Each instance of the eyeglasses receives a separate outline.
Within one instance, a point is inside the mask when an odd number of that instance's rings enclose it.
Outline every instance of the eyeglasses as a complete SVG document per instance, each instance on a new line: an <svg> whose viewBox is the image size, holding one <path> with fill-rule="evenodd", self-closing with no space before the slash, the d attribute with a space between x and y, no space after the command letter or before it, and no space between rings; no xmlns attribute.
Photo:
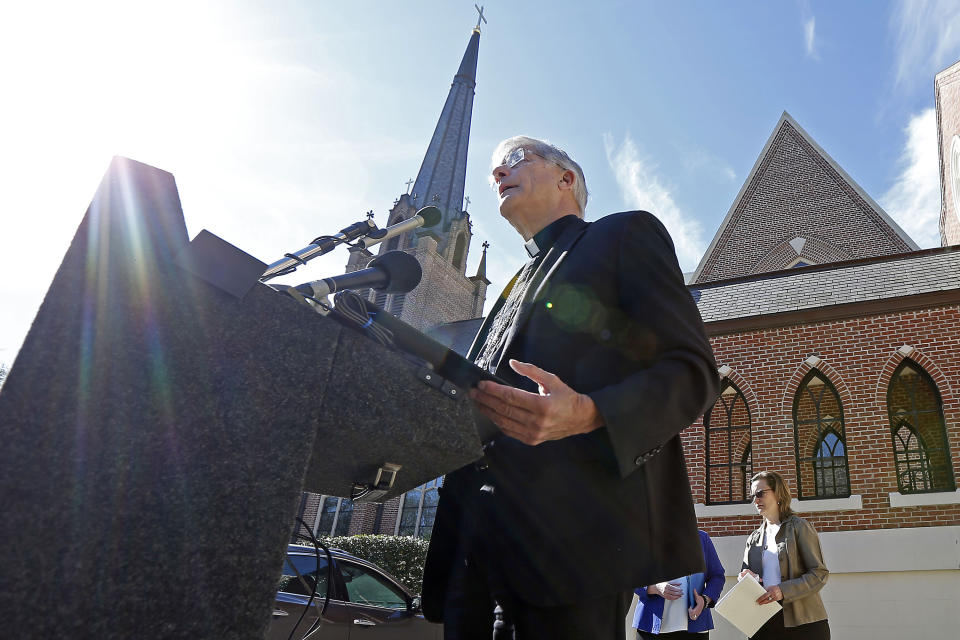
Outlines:
<svg viewBox="0 0 960 640"><path fill-rule="evenodd" d="M524 148L518 146L505 156L499 166L506 166L512 169L517 166L520 162L524 161L526 153ZM536 155L531 153L530 155Z"/></svg>
<svg viewBox="0 0 960 640"><path fill-rule="evenodd" d="M754 493L747 496L751 502L758 498L762 498L765 493L772 490L768 488L766 489L761 489Z"/></svg>
<svg viewBox="0 0 960 640"><path fill-rule="evenodd" d="M521 147L517 147L511 151L503 158L501 163L494 168L494 171L500 167L505 166L512 169L525 160L529 160L526 155L534 156L542 158L546 161L559 167L562 169L566 169L563 165L553 160L550 160L540 155L533 152L527 152Z"/></svg>

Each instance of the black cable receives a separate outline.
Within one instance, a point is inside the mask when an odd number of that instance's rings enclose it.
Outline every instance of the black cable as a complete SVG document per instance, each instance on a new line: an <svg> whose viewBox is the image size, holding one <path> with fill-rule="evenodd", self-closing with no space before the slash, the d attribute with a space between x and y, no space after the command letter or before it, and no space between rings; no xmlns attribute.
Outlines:
<svg viewBox="0 0 960 640"><path fill-rule="evenodd" d="M325 235L319 236L312 240L310 244L319 246L325 241L332 241L338 244L344 242L334 236Z"/></svg>
<svg viewBox="0 0 960 640"><path fill-rule="evenodd" d="M331 590L333 583L333 564L332 555L328 546L318 541L309 526L298 515L297 520L309 534L309 539L313 542L316 559L316 576L319 576L320 566L320 548L322 547L326 554L327 560L327 587L323 606L315 622L300 639L302 640L319 628L329 604ZM316 594L316 577L315 577L309 598L300 616L290 632L287 640L292 640L295 632L311 605ZM298 578L303 578L294 564L289 562ZM304 538L303 534L298 531L297 538Z"/></svg>
<svg viewBox="0 0 960 640"><path fill-rule="evenodd" d="M340 318L348 321L380 344L393 348L394 344L392 331L373 321L372 316L366 305L364 299L352 290L341 290L334 295L335 310Z"/></svg>

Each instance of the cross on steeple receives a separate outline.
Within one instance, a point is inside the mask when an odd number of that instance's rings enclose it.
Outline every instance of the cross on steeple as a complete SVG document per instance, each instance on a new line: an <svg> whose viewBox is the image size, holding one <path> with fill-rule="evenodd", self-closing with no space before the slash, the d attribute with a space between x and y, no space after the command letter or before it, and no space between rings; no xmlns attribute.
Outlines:
<svg viewBox="0 0 960 640"><path fill-rule="evenodd" d="M465 198L465 202L466 204L464 210L467 211L471 201L468 195Z"/></svg>
<svg viewBox="0 0 960 640"><path fill-rule="evenodd" d="M414 181L413 181L411 177L406 183L407 189L406 193L409 194L410 188Z"/></svg>
<svg viewBox="0 0 960 640"><path fill-rule="evenodd" d="M481 22L488 23L486 19L483 15L483 7L480 7L475 4L475 8L479 14L478 21L475 30L479 31Z"/></svg>
<svg viewBox="0 0 960 640"><path fill-rule="evenodd" d="M485 241L484 241L481 246L485 252L490 246L489 242Z"/></svg>
<svg viewBox="0 0 960 640"><path fill-rule="evenodd" d="M366 213L366 217L371 220L374 218L374 213L372 209L367 212Z"/></svg>

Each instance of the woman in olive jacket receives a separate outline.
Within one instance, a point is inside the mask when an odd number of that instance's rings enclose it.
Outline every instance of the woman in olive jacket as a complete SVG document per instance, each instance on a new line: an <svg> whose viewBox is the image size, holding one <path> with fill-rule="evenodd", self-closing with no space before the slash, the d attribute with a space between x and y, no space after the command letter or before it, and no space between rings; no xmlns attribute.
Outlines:
<svg viewBox="0 0 960 640"><path fill-rule="evenodd" d="M757 473L751 480L751 497L764 522L747 539L740 579L751 573L765 587L766 593L757 600L758 605L780 600L783 608L752 636L752 640L781 639L829 640L830 634L826 611L819 594L828 577L828 570L824 562L817 533L813 526L792 512L790 490L779 473L768 471Z"/></svg>

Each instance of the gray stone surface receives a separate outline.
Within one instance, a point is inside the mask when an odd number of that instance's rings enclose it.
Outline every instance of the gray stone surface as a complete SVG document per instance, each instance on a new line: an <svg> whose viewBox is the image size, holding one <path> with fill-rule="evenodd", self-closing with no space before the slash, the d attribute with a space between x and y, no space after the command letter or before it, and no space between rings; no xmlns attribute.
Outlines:
<svg viewBox="0 0 960 640"><path fill-rule="evenodd" d="M359 334L345 329L337 345L330 379L326 387L314 451L304 482L304 490L325 495L351 497L352 482L372 483L378 468L385 463L401 464L393 488L376 500L384 501L482 457L483 453L477 433L471 404L465 394L455 399L421 382L415 374L419 368L399 352L388 350Z"/></svg>
<svg viewBox="0 0 960 640"><path fill-rule="evenodd" d="M338 325L263 285L256 285L240 300L177 267L172 260L188 243L173 175L120 157L113 162L60 267L0 395L0 483L5 501L0 525L0 613L5 637L149 638L261 638L269 621L276 584L310 459L333 451L330 434L324 432L330 382L344 331ZM350 456L345 445L333 453ZM385 437L397 437L397 425Z"/></svg>

